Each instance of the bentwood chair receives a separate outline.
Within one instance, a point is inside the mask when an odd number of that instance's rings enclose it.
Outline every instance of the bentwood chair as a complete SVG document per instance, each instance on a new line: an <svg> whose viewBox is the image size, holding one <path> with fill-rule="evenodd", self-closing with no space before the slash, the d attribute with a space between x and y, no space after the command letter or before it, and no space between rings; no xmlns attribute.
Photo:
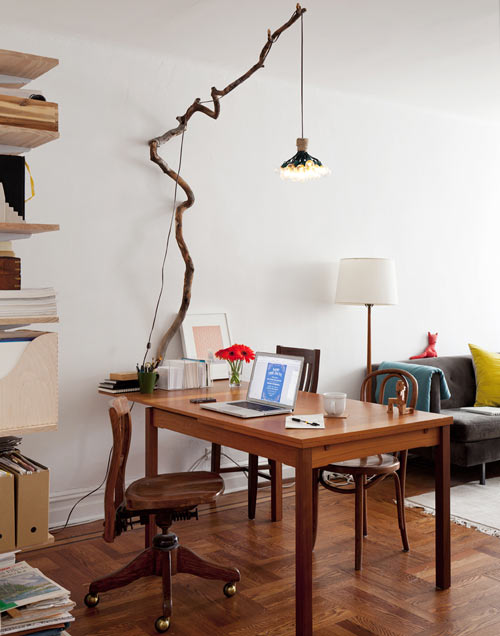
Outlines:
<svg viewBox="0 0 500 636"><path fill-rule="evenodd" d="M235 467L220 467L221 447L217 444L212 444L211 471L218 473L248 471L248 516L250 520L255 518L258 483L258 478L261 477L271 481L271 488L280 490L281 486L282 464L269 459L266 464L259 465L259 456L249 454L248 465ZM276 354L304 357L304 362L298 390L309 392L316 392L318 383L320 355L320 349L307 349L288 347L277 345ZM271 511L271 521L277 521L281 519L281 513L274 506Z"/></svg>
<svg viewBox="0 0 500 636"><path fill-rule="evenodd" d="M95 607L99 602L99 593L124 586L140 578L155 575L163 578L163 612L155 622L155 629L161 633L169 630L172 615L171 576L177 573L186 573L205 578L225 581L224 594L229 597L236 593L236 582L240 580L239 570L207 561L179 543L177 536L168 530L174 521L198 518L197 505L211 503L224 489L223 480L219 475L206 471L163 474L136 480L125 490L125 472L131 440L131 417L127 399L123 396L113 400L109 410L113 435L113 452L105 490L105 505L104 540L110 543L133 523L134 518L139 517L141 523L146 523L150 514L155 516L156 525L163 531L153 538L152 546L147 548L128 564L116 572L92 582L83 602L89 607Z"/></svg>
<svg viewBox="0 0 500 636"><path fill-rule="evenodd" d="M362 564L363 538L367 536L367 496L366 491L390 475L394 478L395 485L398 520L402 543L404 551L409 551L404 505L407 458L408 450L403 450L398 452L399 458L392 454L382 454L330 464L315 471L316 484L313 499L313 529L315 542L318 520L318 490L319 483L327 489L340 494L355 494L355 570L361 570ZM372 380L378 376L384 376L380 386L379 397L379 402L383 404L387 383L390 379L395 378L404 382L407 405L411 408L415 408L418 396L418 387L415 377L403 370L395 369L384 369L369 373L362 382L360 400L365 401L372 401L373 393L371 388ZM354 486L341 486L328 478L325 473L330 473L351 476ZM408 402L410 384L412 389L411 396Z"/></svg>

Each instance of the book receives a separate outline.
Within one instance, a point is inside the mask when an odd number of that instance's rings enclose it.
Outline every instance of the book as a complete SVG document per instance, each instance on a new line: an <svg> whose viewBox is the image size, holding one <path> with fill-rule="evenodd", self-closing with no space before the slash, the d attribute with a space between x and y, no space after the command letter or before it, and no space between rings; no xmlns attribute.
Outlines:
<svg viewBox="0 0 500 636"><path fill-rule="evenodd" d="M111 372L109 375L109 379L112 380L121 381L125 381L137 379L137 371L132 371L130 372Z"/></svg>
<svg viewBox="0 0 500 636"><path fill-rule="evenodd" d="M461 410L468 412L485 415L490 416L500 416L500 407L484 406L486 407L461 407L460 411Z"/></svg>
<svg viewBox="0 0 500 636"><path fill-rule="evenodd" d="M105 388L99 387L99 391L103 393L112 394L120 394L132 392L136 392L140 391L140 387L137 387L139 386L131 388L119 389Z"/></svg>
<svg viewBox="0 0 500 636"><path fill-rule="evenodd" d="M0 317L6 318L15 317L57 316L56 294L53 288L43 288L39 289L27 288L28 289L10 290L0 289Z"/></svg>
<svg viewBox="0 0 500 636"><path fill-rule="evenodd" d="M137 373L135 379L131 380L110 380L112 379L102 381L99 385L100 387L107 388L121 389L138 387L139 383Z"/></svg>
<svg viewBox="0 0 500 636"><path fill-rule="evenodd" d="M160 366L157 369L159 376L157 387L161 389L174 390L200 388L212 385L211 371L211 367L209 362L203 360L187 359L181 359L179 360L167 360Z"/></svg>

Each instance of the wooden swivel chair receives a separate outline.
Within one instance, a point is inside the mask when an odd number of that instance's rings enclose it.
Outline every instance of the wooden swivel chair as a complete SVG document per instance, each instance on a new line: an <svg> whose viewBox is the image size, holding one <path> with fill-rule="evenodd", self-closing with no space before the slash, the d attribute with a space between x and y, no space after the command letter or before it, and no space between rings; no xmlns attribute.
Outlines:
<svg viewBox="0 0 500 636"><path fill-rule="evenodd" d="M123 396L113 400L109 410L113 435L113 453L105 491L104 541L111 542L131 525L133 517L139 517L142 524L148 520L149 515L153 515L162 532L153 538L153 545L147 548L128 564L116 572L92 582L83 602L89 607L95 607L99 602L99 593L124 586L140 578L153 575L161 576L163 581L163 614L154 622L157 632L165 632L170 628L172 612L171 587L171 576L177 573L188 573L205 578L225 581L224 594L229 597L236 593L236 582L240 580L240 572L235 568L229 568L206 561L187 548L179 544L177 536L168 530L174 520L197 518L197 506L204 503L211 503L223 490L223 480L219 475L206 471L164 474L135 481L125 490L125 472L131 437L131 417L127 399Z"/></svg>
<svg viewBox="0 0 500 636"><path fill-rule="evenodd" d="M404 551L409 551L404 504L407 456L408 450L403 450L398 452L399 458L392 454L383 454L330 464L315 471L316 484L313 496L313 511L314 517L313 524L314 542L316 537L318 518L318 487L319 483L327 489L337 493L346 494L355 494L355 570L361 570L362 562L363 538L367 536L367 498L366 491L390 475L394 478L398 517L398 522ZM409 387L412 386L412 395L408 406L414 410L418 396L418 386L414 377L406 371L397 369L383 369L368 374L362 382L360 400L365 401L371 401L371 391L372 379L378 376L385 376L381 384L379 395L379 402L383 403L387 382L392 378L403 381L406 387L406 399L408 404ZM325 476L325 472L347 475L352 475L354 482L354 487L342 487L332 484Z"/></svg>
<svg viewBox="0 0 500 636"><path fill-rule="evenodd" d="M211 467L212 472L221 473L244 471L248 471L248 516L250 520L255 518L258 483L259 476L271 481L271 487L278 492L281 488L282 464L269 459L267 464L258 465L259 457L255 455L249 454L248 465L235 467L220 467L221 455L221 446L217 444L212 444ZM301 356L305 359L299 385L299 390L309 392L316 392L317 388L319 372L320 350L286 347L278 345L275 350L277 354ZM271 511L271 521L279 521L282 515L281 511L273 507ZM279 498L273 497L274 502Z"/></svg>

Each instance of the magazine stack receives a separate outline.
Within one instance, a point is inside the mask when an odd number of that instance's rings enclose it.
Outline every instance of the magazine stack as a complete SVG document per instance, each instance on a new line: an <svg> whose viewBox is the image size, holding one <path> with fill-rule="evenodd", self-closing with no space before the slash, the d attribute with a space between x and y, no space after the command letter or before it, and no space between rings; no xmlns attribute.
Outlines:
<svg viewBox="0 0 500 636"><path fill-rule="evenodd" d="M47 577L39 570L25 562L15 563L15 553L10 553L7 562L4 554L3 564L9 562L8 566L0 568L0 635L31 636L65 636L66 630L74 619L71 612L76 604L70 599L70 592Z"/></svg>

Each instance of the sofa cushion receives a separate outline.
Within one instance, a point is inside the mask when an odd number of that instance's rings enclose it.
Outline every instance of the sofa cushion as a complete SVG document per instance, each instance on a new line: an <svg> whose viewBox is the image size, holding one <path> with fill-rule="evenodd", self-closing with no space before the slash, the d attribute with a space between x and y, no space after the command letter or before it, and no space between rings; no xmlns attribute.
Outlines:
<svg viewBox="0 0 500 636"><path fill-rule="evenodd" d="M475 368L477 387L475 406L500 406L500 354L496 353L491 353L478 347L475 345L469 344Z"/></svg>
<svg viewBox="0 0 500 636"><path fill-rule="evenodd" d="M450 436L452 441L467 442L480 441L482 440L500 438L500 417L490 416L463 411L460 409L441 409L442 415L448 415L453 417L453 424L450 428Z"/></svg>
<svg viewBox="0 0 500 636"><path fill-rule="evenodd" d="M476 395L476 385L475 374L471 356L463 355L459 356L444 356L414 360L413 359L412 363L438 367L444 372L451 395L450 399L441 401L441 410L446 409L455 409L465 406L471 406L474 404ZM431 397L431 411L435 409L432 408L432 394Z"/></svg>

